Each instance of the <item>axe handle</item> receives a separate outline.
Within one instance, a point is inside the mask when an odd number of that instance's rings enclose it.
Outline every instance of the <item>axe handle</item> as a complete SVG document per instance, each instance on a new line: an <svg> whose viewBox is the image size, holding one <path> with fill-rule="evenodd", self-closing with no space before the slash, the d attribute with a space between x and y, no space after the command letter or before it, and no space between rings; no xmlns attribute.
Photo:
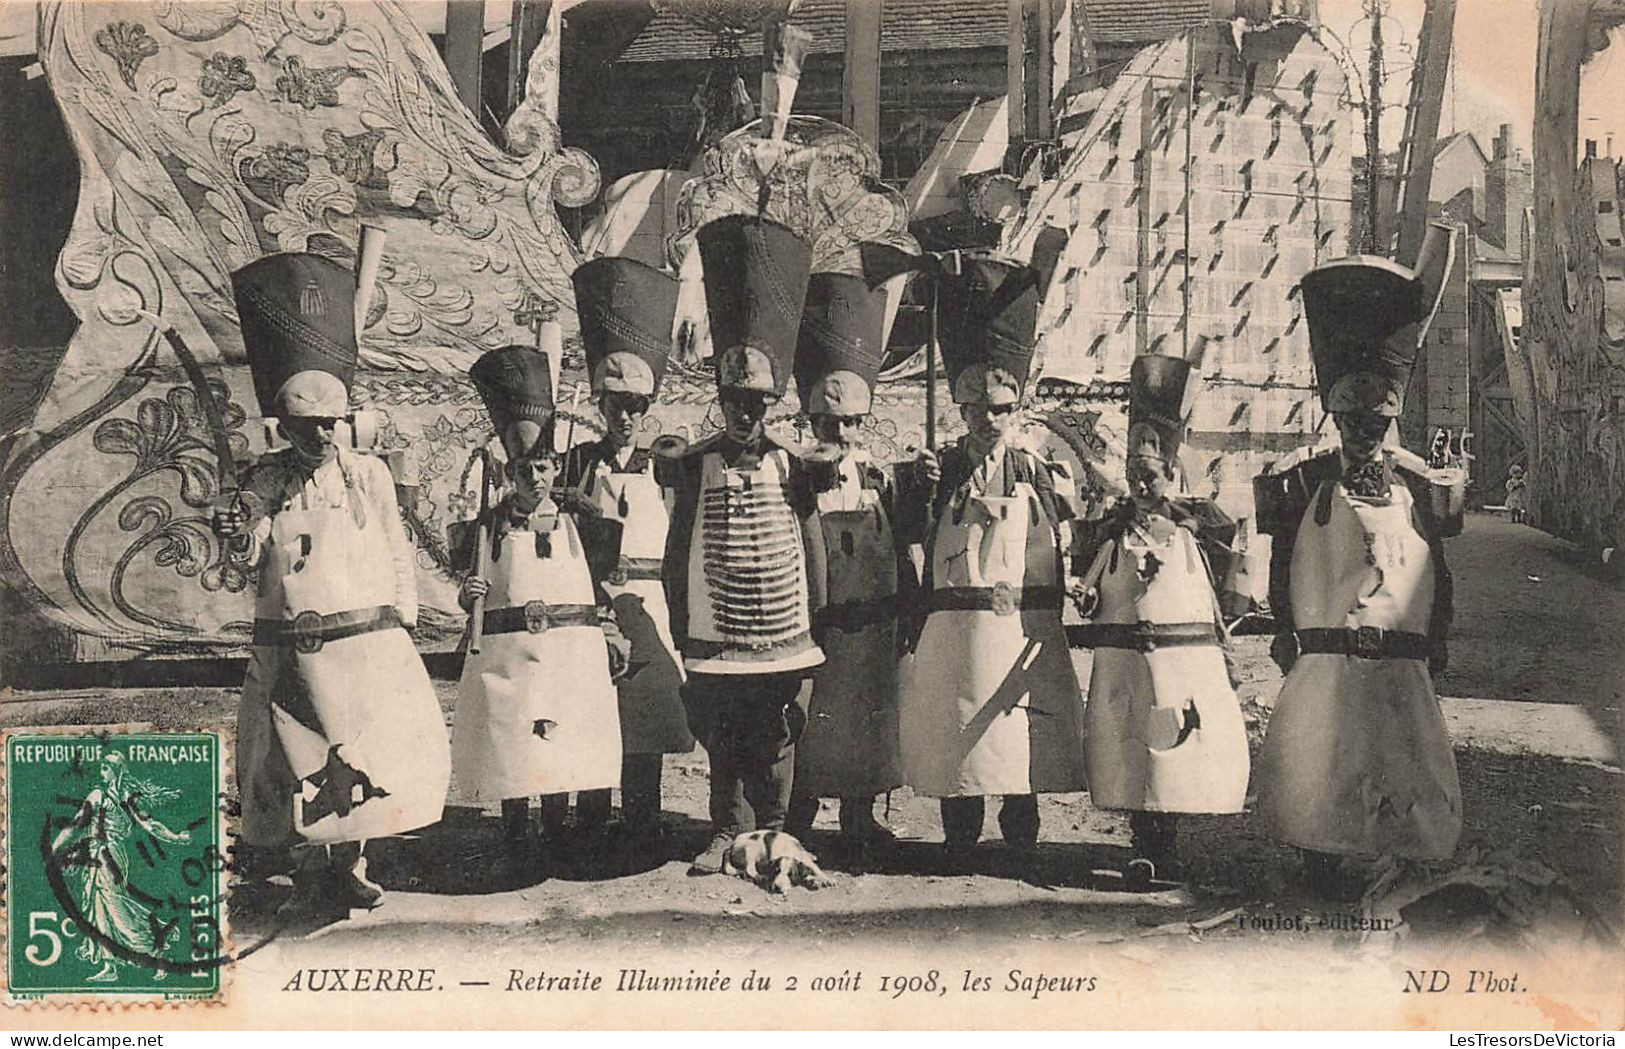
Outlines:
<svg viewBox="0 0 1625 1049"><path fill-rule="evenodd" d="M928 338L926 349L925 441L927 449L935 451L936 447L937 386L936 377L939 344L938 309L939 296L938 281L932 280L928 321Z"/></svg>
<svg viewBox="0 0 1625 1049"><path fill-rule="evenodd" d="M381 262L387 234L382 227L363 223L358 240L355 276L357 287L357 292L354 304L355 314L355 327L358 334L364 325Z"/></svg>
<svg viewBox="0 0 1625 1049"><path fill-rule="evenodd" d="M491 538L491 516L490 512L491 468L490 454L486 452L481 455L482 476L479 521L476 531L473 570L475 577L483 579L489 570ZM481 594L472 602L470 633L468 653L478 655L481 650L485 604L485 595Z"/></svg>
<svg viewBox="0 0 1625 1049"><path fill-rule="evenodd" d="M485 594L480 594L473 602L471 612L472 617L468 650L469 654L479 654L481 650L485 604ZM490 527L488 523L482 522L476 532L476 547L474 571L476 577L483 578L489 568Z"/></svg>

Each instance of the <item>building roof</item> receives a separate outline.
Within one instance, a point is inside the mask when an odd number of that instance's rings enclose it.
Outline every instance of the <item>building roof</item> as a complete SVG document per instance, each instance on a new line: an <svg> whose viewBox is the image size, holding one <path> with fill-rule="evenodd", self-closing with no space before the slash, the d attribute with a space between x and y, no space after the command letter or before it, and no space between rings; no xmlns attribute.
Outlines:
<svg viewBox="0 0 1625 1049"><path fill-rule="evenodd" d="M1435 160L1452 147L1464 140L1478 153L1481 162L1487 164L1489 158L1480 145L1475 135L1471 131L1462 132L1458 131L1436 141L1432 155Z"/></svg>
<svg viewBox="0 0 1625 1049"><path fill-rule="evenodd" d="M1084 32L1094 44L1125 43L1144 44L1171 38L1194 26L1212 20L1212 0L1076 0L1082 9Z"/></svg>
<svg viewBox="0 0 1625 1049"><path fill-rule="evenodd" d="M1007 47L1008 17L1006 5L992 0L884 0L881 33L882 52ZM624 52L619 61L638 62L702 60L710 57L716 34L671 12L660 12ZM844 53L846 4L841 0L803 0L789 22L812 33L810 54ZM760 56L762 49L761 33L753 31L742 38L739 46L746 57Z"/></svg>

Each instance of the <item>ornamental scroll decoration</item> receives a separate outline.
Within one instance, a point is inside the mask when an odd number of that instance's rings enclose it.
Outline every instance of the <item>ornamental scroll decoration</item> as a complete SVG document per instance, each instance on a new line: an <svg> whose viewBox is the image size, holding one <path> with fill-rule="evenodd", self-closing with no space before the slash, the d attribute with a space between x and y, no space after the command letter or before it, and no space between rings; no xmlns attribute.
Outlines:
<svg viewBox="0 0 1625 1049"><path fill-rule="evenodd" d="M695 232L706 223L732 214L758 214L789 227L813 246L813 272L861 273L858 244L875 242L917 255L920 246L908 232L908 206L900 194L880 182L881 161L876 151L846 126L811 116L791 116L787 133L788 151L770 148L760 136L760 121L754 121L729 134L702 158L701 174L684 185L678 204L678 229L667 247L668 260L679 269L693 243ZM759 208L764 180L767 190L765 211Z"/></svg>
<svg viewBox="0 0 1625 1049"><path fill-rule="evenodd" d="M566 332L575 330L569 275L580 258L555 209L586 204L598 190L598 168L588 155L561 145L557 125L528 113L522 153L499 149L462 104L433 45L395 0L131 0L115 3L62 0L39 7L40 60L78 152L81 178L72 230L55 264L58 286L80 323L27 430L4 436L5 467L0 482L0 578L55 625L142 652L182 642L232 642L248 613L248 582L222 565L204 508L230 480L231 466L217 462L224 435L193 433L231 421L231 456L261 451L228 274L268 253L312 250L351 265L362 221L386 228L389 240L362 330L358 401L369 382L393 380L411 389L460 388L468 364L486 349L531 339L540 307L557 305ZM414 451L433 406L411 403L394 411L396 446ZM155 315L173 327L196 356L189 369L180 367L143 315ZM443 575L428 571L420 580L427 603L454 608ZM419 508L444 506L443 479L432 477ZM186 398L216 408L202 424Z"/></svg>
<svg viewBox="0 0 1625 1049"><path fill-rule="evenodd" d="M677 229L666 242L666 261L679 273L693 251L698 228L729 215L759 215L792 229L813 247L812 271L861 275L860 243L880 243L914 255L921 249L908 230L908 207L901 194L880 182L880 159L876 151L846 126L811 116L791 116L783 144L762 139L758 120L731 132L703 156L699 174L682 185L677 204ZM696 337L692 348L673 359L672 370L709 382L709 338L705 318L697 313L692 318Z"/></svg>

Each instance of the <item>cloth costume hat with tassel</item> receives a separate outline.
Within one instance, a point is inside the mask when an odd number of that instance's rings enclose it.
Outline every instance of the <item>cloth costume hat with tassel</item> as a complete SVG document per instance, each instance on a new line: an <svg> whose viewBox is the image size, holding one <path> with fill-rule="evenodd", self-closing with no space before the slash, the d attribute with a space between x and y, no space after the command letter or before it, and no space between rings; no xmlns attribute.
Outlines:
<svg viewBox="0 0 1625 1049"><path fill-rule="evenodd" d="M1379 256L1355 256L1331 262L1306 272L1300 283L1317 385L1323 406L1328 412L1369 411L1392 418L1401 414L1405 391L1442 296L1444 281L1450 270L1454 252L1453 230L1435 224L1428 228L1415 270Z"/></svg>
<svg viewBox="0 0 1625 1049"><path fill-rule="evenodd" d="M339 418L349 413L349 389L358 363L354 313L355 278L350 269L325 256L308 253L283 253L266 256L232 273L231 281L247 358L262 416Z"/></svg>
<svg viewBox="0 0 1625 1049"><path fill-rule="evenodd" d="M483 354L470 369L469 377L482 397L493 426L499 435L514 421L529 420L541 424L543 440L549 448L553 439L552 426L555 409L549 363L546 355L528 346L510 345Z"/></svg>
<svg viewBox="0 0 1625 1049"><path fill-rule="evenodd" d="M1036 345L1038 316L1056 263L1068 237L1065 231L1048 226L1034 241L1031 264L1026 265L990 252L968 252L960 257L957 273L947 267L937 267L937 307L940 350L955 404L1017 405L1022 399Z"/></svg>
<svg viewBox="0 0 1625 1049"><path fill-rule="evenodd" d="M1131 365L1128 413L1127 455L1159 459L1168 462L1175 462L1185 438L1187 424L1200 384L1200 376L1195 363L1184 358L1157 354L1142 354L1134 358Z"/></svg>
<svg viewBox="0 0 1625 1049"><path fill-rule="evenodd" d="M787 227L770 220L736 214L710 222L697 231L719 390L753 391L775 399L784 393L791 375L811 265L811 246Z"/></svg>
<svg viewBox="0 0 1625 1049"><path fill-rule="evenodd" d="M632 258L606 257L585 262L574 271L572 278L592 391L596 393L617 392L654 397L665 372L671 347L671 332L679 294L679 282L670 274Z"/></svg>
<svg viewBox="0 0 1625 1049"><path fill-rule="evenodd" d="M809 415L859 416L870 413L873 389L883 360L888 288L870 286L866 278L827 271L810 277L793 369L803 409Z"/></svg>

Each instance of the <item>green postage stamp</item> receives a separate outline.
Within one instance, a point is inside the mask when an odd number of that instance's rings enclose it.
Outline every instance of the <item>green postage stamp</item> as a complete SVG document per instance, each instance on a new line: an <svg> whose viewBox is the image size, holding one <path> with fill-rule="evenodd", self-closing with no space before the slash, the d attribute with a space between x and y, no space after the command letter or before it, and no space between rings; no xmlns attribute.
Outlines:
<svg viewBox="0 0 1625 1049"><path fill-rule="evenodd" d="M227 950L224 903L227 874L221 737L215 732L160 732L121 728L78 727L71 729L15 729L0 735L4 750L6 992L10 1002L118 1000L176 1001L219 997Z"/></svg>

